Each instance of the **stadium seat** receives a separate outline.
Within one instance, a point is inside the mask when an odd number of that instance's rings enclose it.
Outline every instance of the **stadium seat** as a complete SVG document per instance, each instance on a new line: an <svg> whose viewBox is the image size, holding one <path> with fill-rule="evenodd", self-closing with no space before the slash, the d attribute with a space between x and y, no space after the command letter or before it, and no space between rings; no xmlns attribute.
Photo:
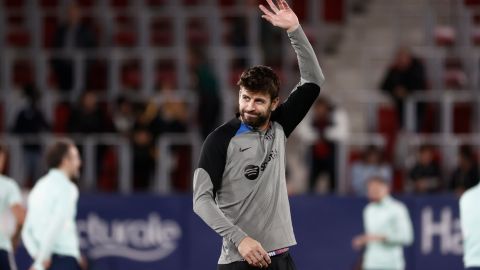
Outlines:
<svg viewBox="0 0 480 270"><path fill-rule="evenodd" d="M54 111L53 132L56 134L65 134L67 131L67 126L71 111L71 104L70 104L66 102L61 102L56 105L54 109Z"/></svg>

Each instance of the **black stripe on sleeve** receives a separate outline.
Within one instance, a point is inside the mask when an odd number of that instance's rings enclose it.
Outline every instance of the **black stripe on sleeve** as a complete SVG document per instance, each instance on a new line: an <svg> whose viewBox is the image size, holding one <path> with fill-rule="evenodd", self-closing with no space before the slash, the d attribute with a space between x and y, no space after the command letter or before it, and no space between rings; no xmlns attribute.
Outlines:
<svg viewBox="0 0 480 270"><path fill-rule="evenodd" d="M287 100L283 103L273 112L271 117L272 121L277 121L283 128L287 138L292 133L296 126L300 123L307 113L315 101L318 96L320 92L320 87L313 83L305 83L304 85L298 86L296 90L291 93Z"/></svg>
<svg viewBox="0 0 480 270"><path fill-rule="evenodd" d="M227 151L231 138L234 137L241 124L241 121L235 118L213 131L206 139L202 148L198 167L204 169L209 175L213 185L213 191L214 197L221 186L222 178L224 172L227 156Z"/></svg>

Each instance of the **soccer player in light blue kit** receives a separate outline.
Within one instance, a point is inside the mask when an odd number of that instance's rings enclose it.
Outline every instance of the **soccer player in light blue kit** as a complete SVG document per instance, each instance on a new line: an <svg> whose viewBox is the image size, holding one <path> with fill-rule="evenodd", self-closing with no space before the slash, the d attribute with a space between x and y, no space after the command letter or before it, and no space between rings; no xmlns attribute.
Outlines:
<svg viewBox="0 0 480 270"><path fill-rule="evenodd" d="M30 194L28 201L28 211L24 227L22 231L22 238L27 251L34 260L31 270L80 270L80 258L79 242L75 220L76 214L77 202L79 195L78 189L73 180L78 179L81 162L78 150L73 142L68 139L60 139L48 148L46 159L49 171L46 175L39 179Z"/></svg>
<svg viewBox="0 0 480 270"><path fill-rule="evenodd" d="M354 248L359 249L366 246L362 268L364 270L401 270L405 269L405 263L403 251L403 247L413 244L413 234L412 223L407 209L405 205L399 201L391 197L388 184L383 178L376 176L369 179L367 186L369 200L371 201L364 210L364 221L365 233L354 238L353 243Z"/></svg>
<svg viewBox="0 0 480 270"><path fill-rule="evenodd" d="M23 224L25 216L25 211L21 202L21 193L16 181L1 174L3 171L6 159L6 151L0 144L0 216L9 209L15 218L16 222L15 230L11 239L0 231L0 270L12 270L16 268L12 253L18 244L21 228Z"/></svg>
<svg viewBox="0 0 480 270"><path fill-rule="evenodd" d="M464 240L464 261L465 269L470 270L480 270L480 212L479 208L480 204L480 184L478 184L471 188L464 193L460 199L460 209L461 227Z"/></svg>

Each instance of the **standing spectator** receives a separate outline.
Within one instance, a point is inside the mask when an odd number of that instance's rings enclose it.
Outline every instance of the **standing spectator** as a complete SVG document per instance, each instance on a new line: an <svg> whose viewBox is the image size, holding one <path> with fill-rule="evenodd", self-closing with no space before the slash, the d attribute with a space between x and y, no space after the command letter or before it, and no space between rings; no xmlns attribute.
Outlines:
<svg viewBox="0 0 480 270"><path fill-rule="evenodd" d="M54 40L54 48L63 54L52 59L52 66L57 78L60 90L65 91L69 91L73 89L75 80L83 80L86 82L91 81L87 79L90 71L91 61L84 61L86 78L74 78L75 73L74 66L73 53L78 52L86 51L96 46L96 39L94 33L87 24L83 21L80 6L74 1L70 1L67 8L67 17L65 22L59 26L55 33ZM84 86L87 88L90 86L86 85Z"/></svg>
<svg viewBox="0 0 480 270"><path fill-rule="evenodd" d="M375 146L370 146L364 151L363 155L362 160L354 163L352 167L352 178L351 182L354 194L360 196L367 197L367 181L371 178L375 176L383 177L381 179L385 179L386 183L390 188L392 184L392 169L390 165L384 162L381 150Z"/></svg>
<svg viewBox="0 0 480 270"><path fill-rule="evenodd" d="M192 88L196 90L198 94L198 118L200 126L200 132L203 139L215 128L218 126L222 111L222 105L220 101L220 96L218 83L217 79L208 64L206 58L202 53L203 50L193 49L190 52L190 67L192 74L193 85Z"/></svg>
<svg viewBox="0 0 480 270"><path fill-rule="evenodd" d="M50 126L47 122L42 111L40 109L38 105L40 97L40 94L33 85L27 85L24 90L24 93L27 98L27 105L22 109L20 111L16 118L12 131L15 134L25 136L30 136L23 146L23 152L25 160L25 167L27 182L31 183L40 176L41 170L40 166L41 162L42 149L38 141L32 141L32 137L38 138L37 136L42 133L50 131Z"/></svg>
<svg viewBox="0 0 480 270"><path fill-rule="evenodd" d="M408 48L403 47L398 50L393 62L389 68L381 85L381 89L392 98L396 108L399 125L403 126L404 103L406 98L415 91L427 89L427 83L424 66L420 60L414 56ZM419 119L423 119L423 107L419 107L417 111Z"/></svg>
<svg viewBox="0 0 480 270"><path fill-rule="evenodd" d="M413 244L413 234L412 223L407 209L403 203L391 197L388 185L382 177L374 177L368 180L368 197L370 202L363 211L363 218L365 233L354 238L352 244L355 249L359 249L366 247L364 255L362 269L378 269L401 270L405 269L405 261L402 247Z"/></svg>
<svg viewBox="0 0 480 270"><path fill-rule="evenodd" d="M460 199L460 222L463 239L464 254L463 258L464 264L466 270L480 270L480 232L479 228L480 220L480 212L478 208L480 204L480 185L478 184L464 193Z"/></svg>
<svg viewBox="0 0 480 270"><path fill-rule="evenodd" d="M432 146L427 145L423 145L419 148L417 162L413 167L410 172L410 178L413 185L413 189L414 193L422 194L423 193L431 193L436 191L440 188L441 184L440 171L439 166L434 157L434 151Z"/></svg>
<svg viewBox="0 0 480 270"><path fill-rule="evenodd" d="M449 185L449 189L459 195L460 195L466 190L474 186L479 183L480 178L479 169L477 165L477 161L471 148L465 144L459 148L458 157L458 167L454 171L451 177Z"/></svg>
<svg viewBox="0 0 480 270"><path fill-rule="evenodd" d="M347 138L348 130L348 119L345 112L335 107L329 99L323 96L322 96L317 99L313 109L312 124L316 139L311 150L311 161L309 181L309 188L310 192L315 192L319 177L328 177L329 190L333 192L336 188L336 159L337 143Z"/></svg>
<svg viewBox="0 0 480 270"><path fill-rule="evenodd" d="M115 130L124 136L128 136L131 132L135 123L135 114L133 106L131 102L124 96L120 96L117 100L115 110L113 114L113 122Z"/></svg>
<svg viewBox="0 0 480 270"><path fill-rule="evenodd" d="M83 93L78 106L72 110L72 112L68 121L68 129L69 133L80 133L84 134L101 133L108 132L112 130L112 122L107 112L100 107L98 101L98 97L96 93L92 91L88 91Z"/></svg>
<svg viewBox="0 0 480 270"><path fill-rule="evenodd" d="M133 154L133 177L134 189L138 191L146 191L150 186L153 179L155 168L155 141L162 131L162 122L157 105L153 102L144 105L144 108L136 120L133 130L132 138Z"/></svg>
<svg viewBox="0 0 480 270"><path fill-rule="evenodd" d="M2 174L6 159L6 150L0 144L0 216L2 216L5 211L10 210L15 218L16 224L15 230L11 238L6 235L0 229L0 269L5 270L11 270L16 269L12 254L13 251L18 247L21 229L25 218L25 211L21 201L22 199L20 189L17 184L13 179L7 177Z"/></svg>

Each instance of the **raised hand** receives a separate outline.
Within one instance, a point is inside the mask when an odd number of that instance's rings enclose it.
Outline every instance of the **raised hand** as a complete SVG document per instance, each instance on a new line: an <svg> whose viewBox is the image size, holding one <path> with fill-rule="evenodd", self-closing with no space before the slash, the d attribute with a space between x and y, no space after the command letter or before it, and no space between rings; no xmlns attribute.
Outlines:
<svg viewBox="0 0 480 270"><path fill-rule="evenodd" d="M285 0L276 0L277 6L270 0L266 0L269 5L271 10L262 5L259 5L260 10L263 12L262 18L266 19L268 21L273 25L281 28L286 30L290 32L296 29L299 25L299 21L296 15Z"/></svg>

